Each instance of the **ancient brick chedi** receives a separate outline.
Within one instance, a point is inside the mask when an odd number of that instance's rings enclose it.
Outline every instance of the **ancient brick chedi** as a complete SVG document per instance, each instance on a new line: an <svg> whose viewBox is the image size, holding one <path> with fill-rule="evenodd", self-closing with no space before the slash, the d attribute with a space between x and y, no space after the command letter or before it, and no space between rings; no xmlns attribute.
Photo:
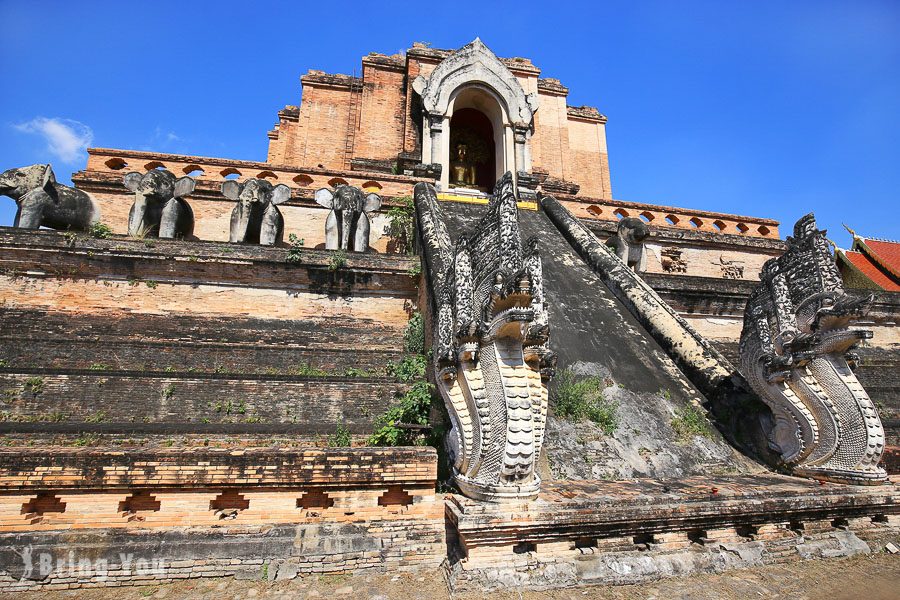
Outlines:
<svg viewBox="0 0 900 600"><path fill-rule="evenodd" d="M897 536L900 493L878 464L896 445L900 297L884 286L858 301L844 290L824 236L808 216L785 244L773 220L613 199L610 186L603 116L594 108L566 106L567 89L524 58L499 58L477 40L453 52L415 45L403 56L367 55L360 78L311 72L303 77L303 103L280 112L266 162L91 148L85 170L73 174L74 189L57 183L49 164L13 169L0 175L0 191L19 202L16 224L0 232L0 591L140 585L189 577L295 578L315 574L444 568L454 589L634 582L659 576L875 551ZM153 572L135 572L123 555L157 560ZM853 325L862 317L873 338Z"/></svg>
<svg viewBox="0 0 900 600"><path fill-rule="evenodd" d="M446 189L451 182L450 161L457 156L457 144L467 143L469 152L479 149L476 183L488 190L503 172L537 172L562 187L595 197L612 198L605 135L606 118L593 107L573 107L566 104L568 89L555 79L542 78L540 69L525 58L499 59L478 39L457 51L439 50L417 44L403 55L388 56L373 54L363 58L361 78L311 71L302 77L303 99L299 107L289 106L279 112L279 122L270 133L268 162L299 167L370 170L374 167L389 170L398 162L403 167L424 163L442 165L439 185Z"/></svg>

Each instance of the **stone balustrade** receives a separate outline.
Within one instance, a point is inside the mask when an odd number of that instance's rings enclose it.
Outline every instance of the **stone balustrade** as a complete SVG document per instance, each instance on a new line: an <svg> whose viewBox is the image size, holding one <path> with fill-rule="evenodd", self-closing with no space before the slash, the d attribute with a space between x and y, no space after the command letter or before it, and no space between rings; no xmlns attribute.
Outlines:
<svg viewBox="0 0 900 600"><path fill-rule="evenodd" d="M607 221L616 221L626 217L639 218L653 226L674 228L753 237L779 239L778 221L762 218L750 217L721 213L607 199L579 198L561 195L554 196L563 203L570 212L580 219Z"/></svg>
<svg viewBox="0 0 900 600"><path fill-rule="evenodd" d="M158 168L167 169L177 176L189 175L199 182L220 182L231 179L242 181L252 178L264 179L273 184L285 184L293 189L292 196L310 197L316 189L346 184L362 188L368 192L375 192L387 197L409 195L412 187L416 182L427 180L410 176L317 168L300 168L260 162L151 152L100 148L90 148L87 165L84 173L114 173L123 175L129 172L143 172Z"/></svg>

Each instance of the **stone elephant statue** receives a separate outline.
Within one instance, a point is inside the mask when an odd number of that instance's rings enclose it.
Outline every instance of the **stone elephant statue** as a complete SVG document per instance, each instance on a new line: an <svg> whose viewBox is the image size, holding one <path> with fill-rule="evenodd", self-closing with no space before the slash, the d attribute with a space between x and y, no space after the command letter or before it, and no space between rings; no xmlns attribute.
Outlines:
<svg viewBox="0 0 900 600"><path fill-rule="evenodd" d="M341 249L350 251L365 252L369 246L370 221L368 213L379 209L382 201L380 195L373 193L365 194L358 188L347 185L338 185L333 193L325 187L315 192L315 201L322 206L331 209L326 221L326 249Z"/></svg>
<svg viewBox="0 0 900 600"><path fill-rule="evenodd" d="M629 267L637 271L641 271L645 268L644 251L644 241L650 236L650 230L647 224L639 218L626 217L620 220L617 225L617 234L606 242L608 246L614 247L619 258Z"/></svg>
<svg viewBox="0 0 900 600"><path fill-rule="evenodd" d="M262 245L271 246L282 241L284 219L277 205L290 199L290 188L282 183L274 186L265 180L253 178L241 183L234 181L225 181L222 185L222 192L225 197L238 202L232 212L230 227L230 242L239 242L258 243Z"/></svg>
<svg viewBox="0 0 900 600"><path fill-rule="evenodd" d="M169 239L190 237L193 233L194 219L192 210L183 197L194 191L196 183L189 175L177 179L169 170L155 169L145 173L133 172L124 176L124 186L135 193L135 201L129 213L128 234L134 236L147 236Z"/></svg>
<svg viewBox="0 0 900 600"><path fill-rule="evenodd" d="M84 191L58 183L50 164L38 164L9 170L0 174L0 195L5 195L14 199L18 206L14 222L14 227L37 229L42 226L60 230L74 229L79 230L88 230L92 223L100 221L100 210L93 198Z"/></svg>

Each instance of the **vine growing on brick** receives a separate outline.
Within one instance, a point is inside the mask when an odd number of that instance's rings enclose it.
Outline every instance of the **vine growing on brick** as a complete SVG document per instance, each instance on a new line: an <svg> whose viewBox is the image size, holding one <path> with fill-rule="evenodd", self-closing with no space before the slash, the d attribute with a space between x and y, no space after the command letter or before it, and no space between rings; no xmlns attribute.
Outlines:
<svg viewBox="0 0 900 600"><path fill-rule="evenodd" d="M412 196L405 196L394 199L395 205L388 208L387 215L390 219L388 232L396 246L397 252L404 254L414 254L413 242L415 234L414 227L414 208Z"/></svg>
<svg viewBox="0 0 900 600"><path fill-rule="evenodd" d="M368 442L371 446L428 445L434 436L427 436L434 386L426 381L425 376L428 360L424 353L424 320L420 313L414 313L407 324L404 334L404 347L410 354L398 363L388 364L387 372L392 376L411 385L396 404L375 419L375 430Z"/></svg>

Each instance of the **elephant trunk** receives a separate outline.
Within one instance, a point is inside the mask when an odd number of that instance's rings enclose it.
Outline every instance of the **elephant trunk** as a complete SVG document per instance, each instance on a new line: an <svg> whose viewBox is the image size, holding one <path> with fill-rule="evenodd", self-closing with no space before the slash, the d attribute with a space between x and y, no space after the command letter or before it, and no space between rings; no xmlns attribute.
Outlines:
<svg viewBox="0 0 900 600"><path fill-rule="evenodd" d="M249 202L241 204L239 216L235 228L234 241L242 242L246 241L253 207L252 203Z"/></svg>
<svg viewBox="0 0 900 600"><path fill-rule="evenodd" d="M354 211L345 209L341 211L341 239L340 248L344 250L352 250L351 243L351 233L354 228Z"/></svg>
<svg viewBox="0 0 900 600"><path fill-rule="evenodd" d="M138 192L135 195L135 201L131 213L129 221L128 232L129 236L139 236L144 228L145 217L148 204L148 199L146 194Z"/></svg>

